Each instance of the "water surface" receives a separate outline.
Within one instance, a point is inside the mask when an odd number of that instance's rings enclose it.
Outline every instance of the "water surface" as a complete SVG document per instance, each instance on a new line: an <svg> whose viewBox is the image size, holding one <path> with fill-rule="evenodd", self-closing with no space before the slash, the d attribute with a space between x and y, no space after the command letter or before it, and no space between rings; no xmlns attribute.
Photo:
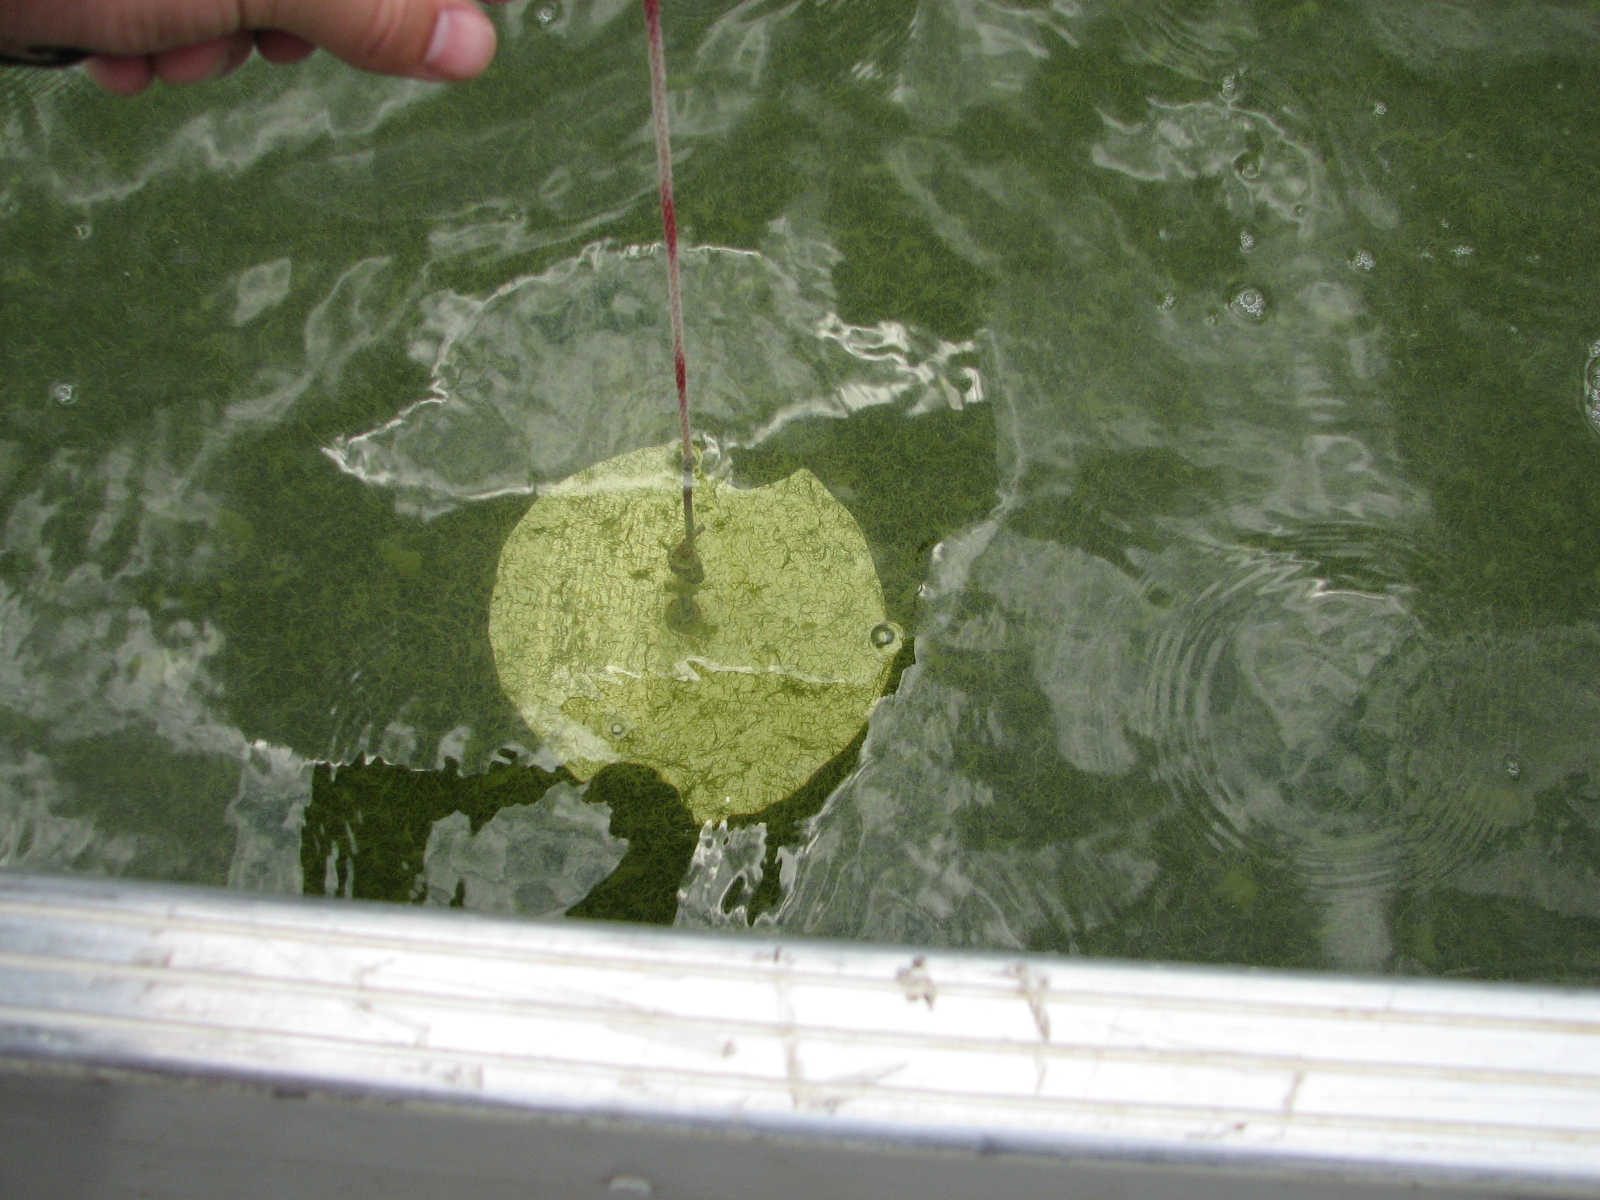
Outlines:
<svg viewBox="0 0 1600 1200"><path fill-rule="evenodd" d="M738 480L757 484L806 465L857 515L916 654L840 778L756 828L665 834L651 872L683 869L680 924L743 925L930 944L1521 979L1593 980L1600 932L1600 188L1600 4L890 1L695 3L667 12L695 408ZM564 912L658 828L564 782L498 691L484 626L500 543L542 484L673 433L641 12L628 3L536 0L502 10L502 56L483 81L456 89L363 77L324 59L125 103L98 96L78 75L0 75L0 480L0 865L358 896L382 845L396 898L532 914ZM545 782L467 804L352 783L301 842L314 782L363 757L495 783L515 760Z"/></svg>

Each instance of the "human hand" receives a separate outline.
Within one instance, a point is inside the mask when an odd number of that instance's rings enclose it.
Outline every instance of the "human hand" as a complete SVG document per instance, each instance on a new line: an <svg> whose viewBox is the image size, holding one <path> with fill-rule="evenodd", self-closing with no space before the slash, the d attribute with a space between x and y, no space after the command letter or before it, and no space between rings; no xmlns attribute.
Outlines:
<svg viewBox="0 0 1600 1200"><path fill-rule="evenodd" d="M320 47L364 70L434 81L473 79L487 67L495 52L495 28L473 0L0 0L0 54L11 48L72 47L89 52L86 70L105 91L134 96L157 78L168 84L194 83L220 77L237 68L257 49L266 60L282 64L299 62Z"/></svg>

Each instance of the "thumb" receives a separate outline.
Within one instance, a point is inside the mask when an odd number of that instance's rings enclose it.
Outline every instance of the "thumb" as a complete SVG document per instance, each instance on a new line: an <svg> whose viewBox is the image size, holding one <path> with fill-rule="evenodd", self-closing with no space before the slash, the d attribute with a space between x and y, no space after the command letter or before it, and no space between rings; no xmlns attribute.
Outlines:
<svg viewBox="0 0 1600 1200"><path fill-rule="evenodd" d="M279 30L321 47L354 66L375 72L434 80L462 80L475 77L487 67L495 52L495 27L472 0L245 0L240 5L241 25L248 30Z"/></svg>

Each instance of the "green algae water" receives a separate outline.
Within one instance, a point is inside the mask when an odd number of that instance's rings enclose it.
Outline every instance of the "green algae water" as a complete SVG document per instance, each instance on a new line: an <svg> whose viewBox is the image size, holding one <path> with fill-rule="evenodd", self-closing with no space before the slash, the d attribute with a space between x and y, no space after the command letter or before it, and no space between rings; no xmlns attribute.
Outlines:
<svg viewBox="0 0 1600 1200"><path fill-rule="evenodd" d="M634 3L520 0L497 13L504 49L484 80L454 88L364 77L327 60L116 102L75 74L0 74L0 865L546 915L594 916L945 945L1400 973L1590 982L1600 975L1600 3L902 0L680 3L665 12L694 416L732 486L761 486L809 470L860 525L905 647L863 734L792 796L748 817L705 825L651 771L623 762L581 784L524 724L498 684L487 625L500 547L540 492L596 463L670 440L676 428L642 13Z"/></svg>

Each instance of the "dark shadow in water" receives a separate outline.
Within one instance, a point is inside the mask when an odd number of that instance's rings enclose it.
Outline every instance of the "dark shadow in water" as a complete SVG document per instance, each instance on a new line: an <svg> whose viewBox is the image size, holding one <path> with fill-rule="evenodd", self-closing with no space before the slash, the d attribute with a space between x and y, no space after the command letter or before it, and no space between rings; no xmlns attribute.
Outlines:
<svg viewBox="0 0 1600 1200"><path fill-rule="evenodd" d="M463 776L452 760L443 771L418 771L377 761L338 767L320 763L313 772L313 796L302 831L301 855L305 893L405 903L424 899L424 853L434 823L459 811L468 816L474 834L505 806L535 804L555 782L577 782L565 769L553 773L499 759L482 775ZM573 917L671 925L677 914L677 895L694 853L701 827L676 791L649 767L617 763L600 771L590 782L584 799L610 807L610 834L629 843L621 864L566 914ZM751 919L780 901L778 850L801 842L806 824L855 767L866 735L866 728L793 794L761 811L729 821L735 827L766 824L767 846L762 881L747 904ZM892 665L889 683L891 693L915 655L908 638Z"/></svg>
<svg viewBox="0 0 1600 1200"><path fill-rule="evenodd" d="M376 760L337 767L324 763L313 768L312 801L307 809L300 841L305 894L415 903L424 897L423 870L426 845L434 823L459 811L467 816L475 834L503 807L536 803L556 782L577 782L563 769L554 773L498 759L482 774L463 776L452 759L444 770L420 771Z"/></svg>
<svg viewBox="0 0 1600 1200"><path fill-rule="evenodd" d="M677 914L677 894L688 870L701 828L676 791L647 768L622 763L599 772L591 783L585 798L611 806L610 833L629 841L629 850L616 870L568 912L567 916L671 925ZM750 898L731 895L723 907L730 909L744 898L750 920L775 907L781 899L778 851L802 842L808 822L856 767L867 730L865 725L851 742L818 770L796 792L758 812L729 819L731 828L766 825L766 848L761 881ZM915 660L912 644L908 638L892 664L887 691L893 693L904 670Z"/></svg>
<svg viewBox="0 0 1600 1200"><path fill-rule="evenodd" d="M585 798L611 807L610 834L628 840L628 849L619 866L566 914L573 917L671 925L677 913L677 892L692 859L700 827L676 790L648 768L631 764L616 764L601 770L591 782Z"/></svg>
<svg viewBox="0 0 1600 1200"><path fill-rule="evenodd" d="M796 847L806 839L809 823L821 810L827 799L856 768L869 729L865 725L848 745L820 768L793 794L759 812L730 820L729 825L735 828L763 824L766 830L766 853L762 865L762 879L747 901L747 914L750 921L775 908L781 900L779 850L784 847ZM902 674L916 661L914 640L907 637L893 660L885 689L885 695L892 695L897 691ZM724 910L731 910L744 898L730 893L724 903Z"/></svg>

